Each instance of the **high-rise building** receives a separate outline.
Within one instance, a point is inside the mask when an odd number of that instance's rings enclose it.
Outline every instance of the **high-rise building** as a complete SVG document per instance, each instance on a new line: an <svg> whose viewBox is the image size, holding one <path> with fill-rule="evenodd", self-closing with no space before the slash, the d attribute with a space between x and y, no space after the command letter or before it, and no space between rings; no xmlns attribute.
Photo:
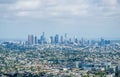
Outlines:
<svg viewBox="0 0 120 77"><path fill-rule="evenodd" d="M32 35L28 35L28 45L33 45L34 41L34 36Z"/></svg>
<svg viewBox="0 0 120 77"><path fill-rule="evenodd" d="M61 44L65 43L64 42L63 36L61 36L60 39Z"/></svg>
<svg viewBox="0 0 120 77"><path fill-rule="evenodd" d="M100 46L104 46L105 45L105 41L102 37L100 40Z"/></svg>
<svg viewBox="0 0 120 77"><path fill-rule="evenodd" d="M44 44L46 41L45 34L44 31L40 38L42 44Z"/></svg>
<svg viewBox="0 0 120 77"><path fill-rule="evenodd" d="M38 44L37 36L35 36L35 44Z"/></svg>
<svg viewBox="0 0 120 77"><path fill-rule="evenodd" d="M50 39L51 40L51 44L55 43L54 42L53 36L51 36Z"/></svg>
<svg viewBox="0 0 120 77"><path fill-rule="evenodd" d="M65 34L64 38L65 36L64 43L67 44L68 38L67 37L67 33L65 33Z"/></svg>
<svg viewBox="0 0 120 77"><path fill-rule="evenodd" d="M55 44L59 43L59 35L57 33L55 36Z"/></svg>
<svg viewBox="0 0 120 77"><path fill-rule="evenodd" d="M80 41L79 39L79 44L82 46L86 45L85 44L85 39L83 38L82 37Z"/></svg>
<svg viewBox="0 0 120 77"><path fill-rule="evenodd" d="M78 44L78 40L76 36L74 36L74 43Z"/></svg>

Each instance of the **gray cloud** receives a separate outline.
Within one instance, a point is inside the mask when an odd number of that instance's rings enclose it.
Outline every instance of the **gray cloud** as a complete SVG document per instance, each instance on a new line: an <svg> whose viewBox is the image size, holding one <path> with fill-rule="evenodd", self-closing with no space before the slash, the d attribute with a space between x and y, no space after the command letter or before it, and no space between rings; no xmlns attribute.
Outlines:
<svg viewBox="0 0 120 77"><path fill-rule="evenodd" d="M1 15L5 17L9 16L28 17L35 17L33 18L37 17L38 19L38 17L42 18L44 16L69 16L67 15L72 16L72 15L75 16L106 16L108 17L118 15L119 17L120 13L120 9L119 11L120 5L119 0L74 0L76 1L70 0L8 0L4 1L6 0L1 0L0 2L1 3L0 6L1 9L4 5L4 9L2 9L0 10L1 12L2 10ZM7 13L8 12L10 13Z"/></svg>
<svg viewBox="0 0 120 77"><path fill-rule="evenodd" d="M7 4L12 3L13 3L17 0L0 0L0 4L4 4L9 3Z"/></svg>

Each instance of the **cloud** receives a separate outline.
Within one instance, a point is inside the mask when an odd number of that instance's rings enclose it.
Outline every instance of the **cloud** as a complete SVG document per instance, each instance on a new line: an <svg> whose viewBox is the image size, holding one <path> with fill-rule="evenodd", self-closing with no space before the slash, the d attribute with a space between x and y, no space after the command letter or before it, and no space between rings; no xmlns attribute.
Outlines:
<svg viewBox="0 0 120 77"><path fill-rule="evenodd" d="M97 7L100 12L101 15L104 16L110 17L113 16L111 17L118 15L116 16L120 16L120 12L119 7L120 9L120 5L118 1L119 0L101 0Z"/></svg>
<svg viewBox="0 0 120 77"><path fill-rule="evenodd" d="M94 0L74 0L76 1L72 0L17 0L12 3L9 3L9 7L6 7L6 9L8 9L10 16L12 15L16 16L20 16L24 17L22 16L37 17L41 17L39 18L47 16L49 17L50 16L59 16L57 17L62 16L62 17L69 16L106 16L110 17L108 16L120 15L120 9L119 11L120 6L120 2L119 4L118 0L96 0L98 1ZM2 0L4 3L6 2Z"/></svg>
<svg viewBox="0 0 120 77"><path fill-rule="evenodd" d="M22 11L17 13L16 12L16 16L25 16L29 15L29 13L25 11Z"/></svg>
<svg viewBox="0 0 120 77"><path fill-rule="evenodd" d="M19 0L11 6L10 7L11 10L33 10L37 9L40 5L40 0Z"/></svg>
<svg viewBox="0 0 120 77"><path fill-rule="evenodd" d="M13 11L19 11L20 13L17 15L21 14L21 10L22 11L35 12L33 13L41 12L42 14L53 15L53 16L56 15L54 16L59 15L65 15L63 14L67 15L65 14L74 15L82 15L86 13L87 13L87 8L89 7L87 3L83 0L79 1L80 0L75 1L69 0L71 1L65 0L67 1L55 0L57 1L53 0L43 0L45 1L39 0L19 0L14 3L15 4L10 5L9 9Z"/></svg>
<svg viewBox="0 0 120 77"><path fill-rule="evenodd" d="M12 3L14 3L15 0L0 0L0 4Z"/></svg>
<svg viewBox="0 0 120 77"><path fill-rule="evenodd" d="M83 15L87 13L87 9L89 8L89 4L85 3L87 2L80 1L82 2L78 1L77 2L79 3L74 3L76 2L72 1L68 3L67 2L67 1L63 3L61 1L61 4L59 4L56 6L55 7L53 10L53 12L59 13L65 15L63 14L68 15Z"/></svg>
<svg viewBox="0 0 120 77"><path fill-rule="evenodd" d="M118 4L118 0L101 0L104 5L113 6L119 5Z"/></svg>

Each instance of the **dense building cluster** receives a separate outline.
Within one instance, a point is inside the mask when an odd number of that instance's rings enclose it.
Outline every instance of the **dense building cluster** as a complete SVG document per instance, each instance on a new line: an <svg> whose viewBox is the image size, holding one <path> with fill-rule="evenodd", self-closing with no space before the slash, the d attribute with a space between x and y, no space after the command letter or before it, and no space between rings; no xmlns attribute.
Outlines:
<svg viewBox="0 0 120 77"><path fill-rule="evenodd" d="M37 36L32 35L28 35L28 40L26 42L27 45L34 45L49 44L60 44L69 45L73 45L71 44L76 45L74 44L81 46L94 45L95 44L103 46L103 45L110 44L110 40L104 40L103 38L99 39L101 40L96 42L95 40L90 40L92 41L88 40L84 39L85 38L79 39L75 36L73 38L69 38L67 35L67 34L66 32L64 36L60 36L59 34L54 35L56 36L51 36L48 38L46 37L44 31L43 33L40 37L39 39Z"/></svg>

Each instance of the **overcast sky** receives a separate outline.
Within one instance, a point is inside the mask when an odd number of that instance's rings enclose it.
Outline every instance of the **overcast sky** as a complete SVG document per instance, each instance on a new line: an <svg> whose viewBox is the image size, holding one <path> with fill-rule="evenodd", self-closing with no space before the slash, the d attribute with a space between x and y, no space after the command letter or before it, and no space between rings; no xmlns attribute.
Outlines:
<svg viewBox="0 0 120 77"><path fill-rule="evenodd" d="M68 33L68 34L71 38L74 34L75 35L80 38L82 37L89 38L101 38L99 37L108 38L120 38L120 0L0 0L0 39L22 39L27 39L27 35L29 34L33 34L39 36L43 33L41 32L45 32L47 36L53 35L57 34L64 35L64 33Z"/></svg>

